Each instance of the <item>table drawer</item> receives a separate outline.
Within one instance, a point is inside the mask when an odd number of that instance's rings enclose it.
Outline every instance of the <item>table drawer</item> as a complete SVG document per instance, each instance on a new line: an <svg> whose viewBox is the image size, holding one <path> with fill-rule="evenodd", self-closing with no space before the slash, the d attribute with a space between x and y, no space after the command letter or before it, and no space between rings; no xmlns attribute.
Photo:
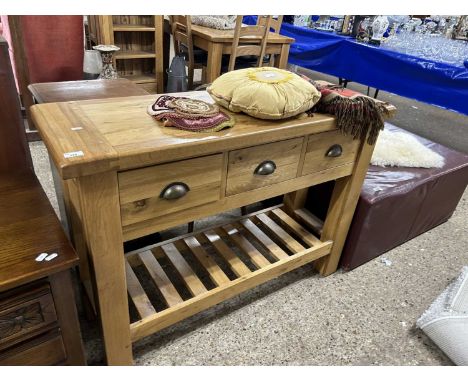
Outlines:
<svg viewBox="0 0 468 382"><path fill-rule="evenodd" d="M310 135L308 138L304 164L301 175L305 175L354 162L359 148L360 140L353 140L352 137L344 135L336 129L335 131L326 132Z"/></svg>
<svg viewBox="0 0 468 382"><path fill-rule="evenodd" d="M228 196L263 187L291 179L296 177L304 138L293 139L231 151L229 155L226 194Z"/></svg>
<svg viewBox="0 0 468 382"><path fill-rule="evenodd" d="M220 200L222 169L222 154L208 156L164 164L135 170L131 170L119 173L119 184L122 222L123 226L165 215L196 206ZM166 199L162 196L164 192Z"/></svg>
<svg viewBox="0 0 468 382"><path fill-rule="evenodd" d="M0 349L7 347L14 343L21 341L49 329L53 326L57 319L53 300L48 283L29 290L22 289L19 294L14 295L15 290L9 292L7 297L0 299Z"/></svg>
<svg viewBox="0 0 468 382"><path fill-rule="evenodd" d="M63 341L59 331L55 330L14 347L5 352L0 353L0 366L51 366L63 363L66 359L66 353Z"/></svg>

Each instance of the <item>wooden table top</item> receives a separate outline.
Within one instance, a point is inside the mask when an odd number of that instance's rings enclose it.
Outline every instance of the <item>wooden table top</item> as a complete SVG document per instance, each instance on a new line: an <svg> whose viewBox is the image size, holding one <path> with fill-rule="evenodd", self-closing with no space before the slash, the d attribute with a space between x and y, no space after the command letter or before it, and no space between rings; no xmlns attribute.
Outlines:
<svg viewBox="0 0 468 382"><path fill-rule="evenodd" d="M29 85L28 88L38 103L62 102L106 98L143 95L147 95L149 93L128 79L119 78L114 80L92 80L39 83Z"/></svg>
<svg viewBox="0 0 468 382"><path fill-rule="evenodd" d="M0 174L0 243L0 292L24 283L29 282L72 267L78 262L78 258L64 233L61 225L48 199L33 171L22 174ZM52 253L56 252L59 256L50 261L36 262L35 258L42 252Z"/></svg>
<svg viewBox="0 0 468 382"><path fill-rule="evenodd" d="M222 30L216 29L193 24L192 25L192 32L194 36L200 37L206 40L213 42L227 42L232 43L234 35L234 29ZM277 44L292 43L295 41L293 38L276 33L269 32L268 39L268 43ZM241 37L241 41L244 40L248 40L248 37Z"/></svg>
<svg viewBox="0 0 468 382"><path fill-rule="evenodd" d="M34 105L31 109L34 122L41 135L60 174L65 179L107 171L134 168L199 156L237 148L257 145L323 131L335 129L335 120L332 116L320 114L305 118L293 118L275 121L256 119L244 114L232 114L237 122L234 127L218 132L197 133L166 127L147 114L147 107L156 101L157 95ZM206 91L173 94L179 96L184 95L213 102Z"/></svg>

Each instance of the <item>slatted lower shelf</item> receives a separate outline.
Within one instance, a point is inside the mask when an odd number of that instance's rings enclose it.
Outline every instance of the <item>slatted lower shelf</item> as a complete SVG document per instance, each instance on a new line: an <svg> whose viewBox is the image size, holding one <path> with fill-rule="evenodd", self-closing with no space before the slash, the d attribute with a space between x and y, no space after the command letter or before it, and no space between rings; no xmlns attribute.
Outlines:
<svg viewBox="0 0 468 382"><path fill-rule="evenodd" d="M126 255L126 265L127 287L134 319L131 325L132 342L140 339L269 280L329 254L332 246L332 241L322 242L307 228L291 217L279 205L250 215L243 216L239 220L191 234L184 235Z"/></svg>

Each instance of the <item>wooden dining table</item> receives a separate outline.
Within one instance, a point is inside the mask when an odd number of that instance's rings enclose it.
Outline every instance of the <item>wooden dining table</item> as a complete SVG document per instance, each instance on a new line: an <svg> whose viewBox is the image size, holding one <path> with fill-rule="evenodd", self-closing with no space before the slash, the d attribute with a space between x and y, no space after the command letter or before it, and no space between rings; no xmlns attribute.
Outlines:
<svg viewBox="0 0 468 382"><path fill-rule="evenodd" d="M209 84L221 75L222 54L231 54L231 49L234 36L234 29L224 30L220 30L192 24L193 45L208 52L207 64L206 80ZM277 33L269 32L266 50L266 54L274 54L274 66L283 69L287 67L290 46L295 40L292 38ZM249 37L241 37L240 40L241 43L249 42Z"/></svg>

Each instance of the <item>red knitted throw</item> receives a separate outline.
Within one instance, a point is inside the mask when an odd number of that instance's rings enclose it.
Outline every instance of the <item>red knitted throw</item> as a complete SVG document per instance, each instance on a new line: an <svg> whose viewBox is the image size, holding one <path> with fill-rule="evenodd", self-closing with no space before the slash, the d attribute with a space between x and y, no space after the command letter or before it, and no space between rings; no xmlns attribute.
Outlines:
<svg viewBox="0 0 468 382"><path fill-rule="evenodd" d="M367 141L370 145L375 143L379 133L384 127L384 119L392 116L393 112L388 109L389 104L385 102L380 101L343 87L312 80L306 76L301 76L305 79L310 82L320 91L322 96L320 100L308 113L317 112L331 114L337 118L337 127L345 134L353 135L353 139L365 139L367 136Z"/></svg>

